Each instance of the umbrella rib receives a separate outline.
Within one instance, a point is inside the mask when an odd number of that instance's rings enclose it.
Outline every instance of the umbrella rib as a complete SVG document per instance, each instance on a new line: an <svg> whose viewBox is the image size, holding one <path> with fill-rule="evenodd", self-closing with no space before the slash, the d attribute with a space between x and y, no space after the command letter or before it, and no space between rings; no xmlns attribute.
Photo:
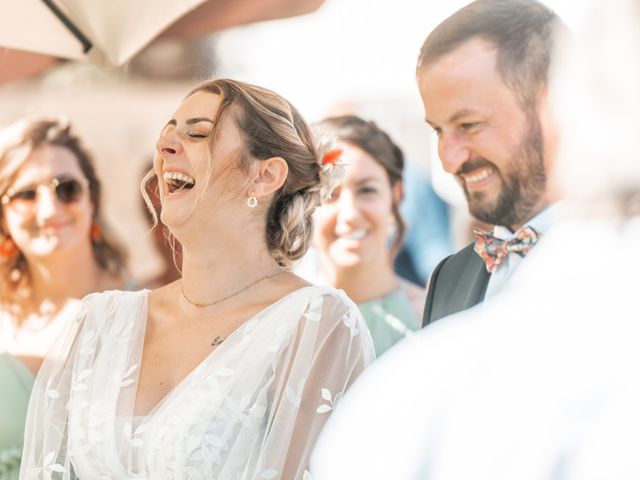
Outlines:
<svg viewBox="0 0 640 480"><path fill-rule="evenodd" d="M83 51L85 54L93 47L92 43L71 21L58 7L58 6L54 4L52 0L41 0L69 31L83 46Z"/></svg>

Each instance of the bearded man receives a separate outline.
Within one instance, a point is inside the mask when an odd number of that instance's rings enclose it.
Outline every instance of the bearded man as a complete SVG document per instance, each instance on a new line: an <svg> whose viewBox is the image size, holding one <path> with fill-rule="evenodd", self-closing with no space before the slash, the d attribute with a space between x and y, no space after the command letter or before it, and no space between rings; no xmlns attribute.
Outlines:
<svg viewBox="0 0 640 480"><path fill-rule="evenodd" d="M431 275L424 314L423 325L473 306L502 289L527 253L549 226L553 215L551 206L558 201L546 177L554 161L557 138L547 99L548 76L556 30L562 23L552 11L535 0L478 0L457 12L440 24L426 39L421 49L417 69L417 79L428 123L437 135L439 156L445 170L454 175L464 190L471 215L495 227L492 233L477 232L476 241L440 263Z"/></svg>

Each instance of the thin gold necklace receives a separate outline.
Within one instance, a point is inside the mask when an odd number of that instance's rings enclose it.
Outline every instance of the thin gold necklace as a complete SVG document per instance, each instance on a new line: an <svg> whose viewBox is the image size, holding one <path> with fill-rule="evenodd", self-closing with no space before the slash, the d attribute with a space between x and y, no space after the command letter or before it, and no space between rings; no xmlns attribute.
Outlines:
<svg viewBox="0 0 640 480"><path fill-rule="evenodd" d="M276 277L286 272L283 271L280 271L280 272L270 275L259 278L251 283L232 293L222 298L216 300L212 302L202 303L194 302L188 298L184 290L184 285L185 284L181 283L181 290L183 298L190 304L195 307L199 308L203 308L212 306L218 304L235 296L245 291L251 287L264 280Z"/></svg>

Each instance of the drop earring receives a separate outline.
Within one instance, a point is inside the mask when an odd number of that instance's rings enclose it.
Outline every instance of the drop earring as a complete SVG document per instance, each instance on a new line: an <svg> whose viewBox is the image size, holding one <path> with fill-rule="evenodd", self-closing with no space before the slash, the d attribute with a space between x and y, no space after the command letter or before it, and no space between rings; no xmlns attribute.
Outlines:
<svg viewBox="0 0 640 480"><path fill-rule="evenodd" d="M254 208L258 205L258 202L254 192L253 191L249 197L248 196L247 203L246 201L248 207L253 209Z"/></svg>
<svg viewBox="0 0 640 480"><path fill-rule="evenodd" d="M91 228L91 238L94 243L98 241L101 237L102 233L100 225L96 222L94 222Z"/></svg>
<svg viewBox="0 0 640 480"><path fill-rule="evenodd" d="M5 241L0 244L0 256L10 259L15 258L19 252L18 248L15 243L11 238L7 238Z"/></svg>

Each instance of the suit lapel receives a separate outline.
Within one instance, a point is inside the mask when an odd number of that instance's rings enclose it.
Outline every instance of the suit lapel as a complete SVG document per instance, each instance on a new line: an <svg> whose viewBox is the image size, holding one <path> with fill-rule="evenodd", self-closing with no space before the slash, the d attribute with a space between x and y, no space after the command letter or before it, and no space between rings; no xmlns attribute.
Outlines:
<svg viewBox="0 0 640 480"><path fill-rule="evenodd" d="M483 301L486 291L490 275L486 270L484 263L473 250L472 244L444 261L431 280L425 312L425 325L438 319L470 308Z"/></svg>

